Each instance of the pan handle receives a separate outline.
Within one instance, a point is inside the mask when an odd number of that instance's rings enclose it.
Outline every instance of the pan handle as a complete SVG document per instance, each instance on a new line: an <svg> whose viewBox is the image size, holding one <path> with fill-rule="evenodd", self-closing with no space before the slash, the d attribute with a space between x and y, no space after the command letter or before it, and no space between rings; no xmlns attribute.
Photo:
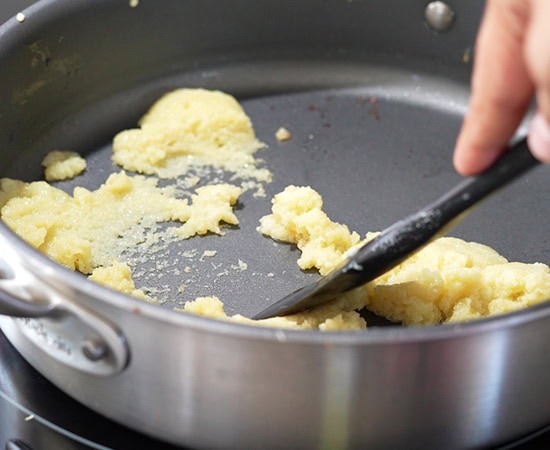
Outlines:
<svg viewBox="0 0 550 450"><path fill-rule="evenodd" d="M9 240L5 233L0 230L0 317L0 324L4 332L21 353L33 352L43 358L43 353L66 365L84 372L105 376L110 376L121 372L128 366L130 358L128 343L120 329L113 323L94 311L73 300L83 295L70 287L56 288L45 282L26 267L20 254ZM28 346L28 340L34 344L34 348Z"/></svg>
<svg viewBox="0 0 550 450"><path fill-rule="evenodd" d="M25 266L21 253L16 250L14 246L3 233L4 230L0 229L0 315L5 315L19 317L48 317L55 313L56 306L52 301L43 294L37 285L36 277L32 275L30 271L24 268Z"/></svg>

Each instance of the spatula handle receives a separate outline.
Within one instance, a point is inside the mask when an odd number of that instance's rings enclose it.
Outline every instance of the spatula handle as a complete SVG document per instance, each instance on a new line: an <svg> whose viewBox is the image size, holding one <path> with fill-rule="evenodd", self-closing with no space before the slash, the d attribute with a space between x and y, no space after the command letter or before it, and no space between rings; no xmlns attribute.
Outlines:
<svg viewBox="0 0 550 450"><path fill-rule="evenodd" d="M538 165L539 161L534 158L528 147L526 139L522 139L499 158L496 163L480 175L466 179L451 190L424 208L389 227L373 240L362 247L349 262L362 269L354 274L356 278L361 271L364 275L364 280L354 280L359 284L373 279L375 274L382 274L396 265L411 253L419 249L435 237L441 234L457 222L475 205L500 188L508 184L530 169Z"/></svg>

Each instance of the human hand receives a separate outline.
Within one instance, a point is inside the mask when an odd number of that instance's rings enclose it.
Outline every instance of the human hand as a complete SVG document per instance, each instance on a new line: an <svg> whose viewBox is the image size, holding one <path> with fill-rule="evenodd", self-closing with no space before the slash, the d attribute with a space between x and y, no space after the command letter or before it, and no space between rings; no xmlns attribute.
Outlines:
<svg viewBox="0 0 550 450"><path fill-rule="evenodd" d="M528 142L533 155L541 161L550 163L550 0L487 0L483 19L477 39L470 105L455 147L454 164L457 171L464 175L477 174L490 166L505 149L525 115L535 94L538 108L529 127Z"/></svg>

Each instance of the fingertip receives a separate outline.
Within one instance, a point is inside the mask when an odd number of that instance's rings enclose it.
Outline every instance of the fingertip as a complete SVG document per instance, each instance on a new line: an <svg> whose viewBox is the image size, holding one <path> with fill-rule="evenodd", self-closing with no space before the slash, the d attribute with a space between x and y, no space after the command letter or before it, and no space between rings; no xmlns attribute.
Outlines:
<svg viewBox="0 0 550 450"><path fill-rule="evenodd" d="M453 164L455 169L460 175L465 176L471 175L471 169L470 165L461 154L460 156L456 151L454 154L453 160Z"/></svg>
<svg viewBox="0 0 550 450"><path fill-rule="evenodd" d="M550 127L547 121L541 112L539 110L534 116L531 122L528 137L528 144L531 151L536 158L544 162L550 162Z"/></svg>
<svg viewBox="0 0 550 450"><path fill-rule="evenodd" d="M453 164L456 170L460 175L467 176L477 175L491 166L502 152L500 149L486 150L487 149L481 150L477 149L472 146L462 146L459 144L456 149L453 156Z"/></svg>

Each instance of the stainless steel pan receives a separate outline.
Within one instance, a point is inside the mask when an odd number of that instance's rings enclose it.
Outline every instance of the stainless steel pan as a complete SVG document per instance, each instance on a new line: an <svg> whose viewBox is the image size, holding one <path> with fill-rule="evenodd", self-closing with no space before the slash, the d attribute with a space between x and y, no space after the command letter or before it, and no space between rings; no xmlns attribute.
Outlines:
<svg viewBox="0 0 550 450"><path fill-rule="evenodd" d="M41 178L40 160L51 148L66 148L86 153L90 169L78 184L96 188L114 168L110 161L110 142L115 133L134 124L158 95L178 86L218 88L237 96L253 120L258 137L269 145L260 153L275 176L263 200L246 193L241 201L240 228L228 230L226 237L208 236L170 250L178 255L190 245L198 251L215 248L220 263L232 264L237 254L253 271L236 272L224 283L215 272L203 269L187 295L217 294L224 299L229 311L250 315L316 276L296 269L296 252L286 245L275 245L255 232L258 218L269 210L269 198L288 184L310 184L323 195L329 216L361 232L380 229L421 206L458 181L451 164L452 145L467 104L473 44L482 9L481 1L453 2L450 24L427 15L425 1L209 1L142 0L136 6L124 1L45 0L25 11L25 21L12 20L0 28L0 175L32 180ZM200 448L480 448L508 441L550 423L550 305L546 303L514 314L458 325L423 327L373 326L366 332L320 333L264 329L216 321L171 311L178 295L168 295L166 306L151 305L98 286L52 262L29 247L2 225L0 229L0 294L1 328L22 355L51 381L89 407L136 430L176 444ZM476 211L453 234L490 245L513 260L550 262L548 237L546 233L548 168L544 166ZM281 124L292 129L293 139L281 146L273 136ZM166 272L175 287L181 282Z"/></svg>

